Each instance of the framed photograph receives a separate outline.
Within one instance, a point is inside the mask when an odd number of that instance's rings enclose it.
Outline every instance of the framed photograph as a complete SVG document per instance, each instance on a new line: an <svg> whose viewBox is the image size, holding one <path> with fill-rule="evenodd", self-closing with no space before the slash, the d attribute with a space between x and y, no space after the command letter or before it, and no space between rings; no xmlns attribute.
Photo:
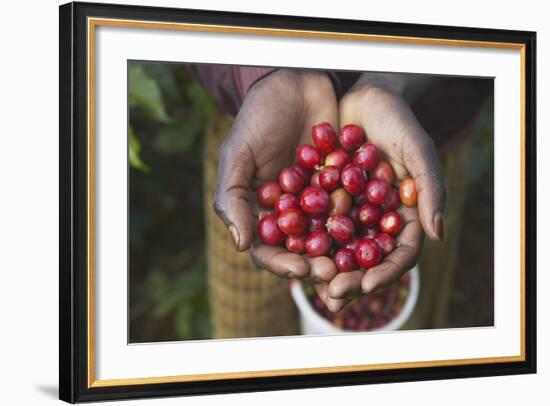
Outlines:
<svg viewBox="0 0 550 406"><path fill-rule="evenodd" d="M536 372L536 199L535 84L536 34L532 32L83 3L69 3L60 7L60 397L68 402L300 388L531 373Z"/></svg>

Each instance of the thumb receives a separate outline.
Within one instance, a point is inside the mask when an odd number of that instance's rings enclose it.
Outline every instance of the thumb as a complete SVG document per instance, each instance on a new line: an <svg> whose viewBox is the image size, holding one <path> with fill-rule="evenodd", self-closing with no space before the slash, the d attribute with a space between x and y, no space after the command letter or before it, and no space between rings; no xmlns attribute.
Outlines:
<svg viewBox="0 0 550 406"><path fill-rule="evenodd" d="M250 248L254 234L254 223L251 202L251 185L255 168L254 157L248 146L233 134L229 136L220 149L217 183L214 199L214 210L224 223L228 229L235 248L239 251L245 251Z"/></svg>
<svg viewBox="0 0 550 406"><path fill-rule="evenodd" d="M407 144L404 152L405 164L415 183L418 195L418 205L420 221L424 230L430 239L435 240L442 240L444 237L443 214L446 197L446 191L444 182L439 170L439 163L435 147L431 138L423 131L419 131L417 137L410 138L405 141Z"/></svg>

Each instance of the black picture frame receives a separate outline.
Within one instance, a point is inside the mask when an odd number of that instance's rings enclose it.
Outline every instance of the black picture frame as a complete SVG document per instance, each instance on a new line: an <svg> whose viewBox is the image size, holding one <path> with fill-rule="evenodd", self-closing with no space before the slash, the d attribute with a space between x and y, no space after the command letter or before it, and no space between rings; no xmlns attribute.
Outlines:
<svg viewBox="0 0 550 406"><path fill-rule="evenodd" d="M59 208L60 224L59 314L60 318L59 340L59 398L68 402L75 402L148 397L257 391L441 379L536 373L536 33L532 32L443 26L253 14L153 7L84 3L70 3L60 6L60 31L59 35L60 63L60 162L60 204ZM88 387L87 317L88 289L86 275L87 259L87 222L88 194L86 186L87 154L86 132L87 124L87 40L86 21L88 17L255 27L383 35L521 44L525 53L525 198L525 293L525 357L524 361L481 364L425 367L359 372L346 372L270 377L228 379L207 381L146 384L106 387Z"/></svg>

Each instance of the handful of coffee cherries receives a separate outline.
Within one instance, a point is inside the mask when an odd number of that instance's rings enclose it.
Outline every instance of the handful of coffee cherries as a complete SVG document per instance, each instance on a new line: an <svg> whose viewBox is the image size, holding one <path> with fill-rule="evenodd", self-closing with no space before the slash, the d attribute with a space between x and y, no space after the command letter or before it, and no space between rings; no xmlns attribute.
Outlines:
<svg viewBox="0 0 550 406"><path fill-rule="evenodd" d="M257 193L258 204L268 211L261 212L257 228L258 237L266 244L277 246L285 244L288 251L313 257L320 256L331 256L338 270L344 272L361 269L366 270L379 264L384 257L396 249L396 238L402 227L402 219L396 211L401 204L411 207L417 206L417 193L415 183L411 177L400 181L398 189L394 187L395 174L391 165L382 159L382 155L376 146L368 142L363 128L352 124L342 127L337 134L329 123L319 123L312 128L312 138L315 145L303 144L296 149L296 165L284 169L280 172L278 182L266 182L259 186Z"/></svg>

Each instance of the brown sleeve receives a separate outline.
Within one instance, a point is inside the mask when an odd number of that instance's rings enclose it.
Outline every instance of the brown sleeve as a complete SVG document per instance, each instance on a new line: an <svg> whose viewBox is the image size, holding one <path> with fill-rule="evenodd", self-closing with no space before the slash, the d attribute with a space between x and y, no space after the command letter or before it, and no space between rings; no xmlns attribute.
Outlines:
<svg viewBox="0 0 550 406"><path fill-rule="evenodd" d="M249 88L255 83L277 69L278 68L260 67L246 67L227 65L215 65L205 64L203 65L191 65L190 68L195 77L217 102L223 110L233 115L236 115L244 99ZM333 84L338 99L344 95L360 76L359 72L326 71Z"/></svg>
<svg viewBox="0 0 550 406"><path fill-rule="evenodd" d="M236 115L240 107L249 88L257 81L275 70L274 68L252 67L244 67L228 65L191 65L190 68L195 77L201 84L217 102L221 108L229 114Z"/></svg>

